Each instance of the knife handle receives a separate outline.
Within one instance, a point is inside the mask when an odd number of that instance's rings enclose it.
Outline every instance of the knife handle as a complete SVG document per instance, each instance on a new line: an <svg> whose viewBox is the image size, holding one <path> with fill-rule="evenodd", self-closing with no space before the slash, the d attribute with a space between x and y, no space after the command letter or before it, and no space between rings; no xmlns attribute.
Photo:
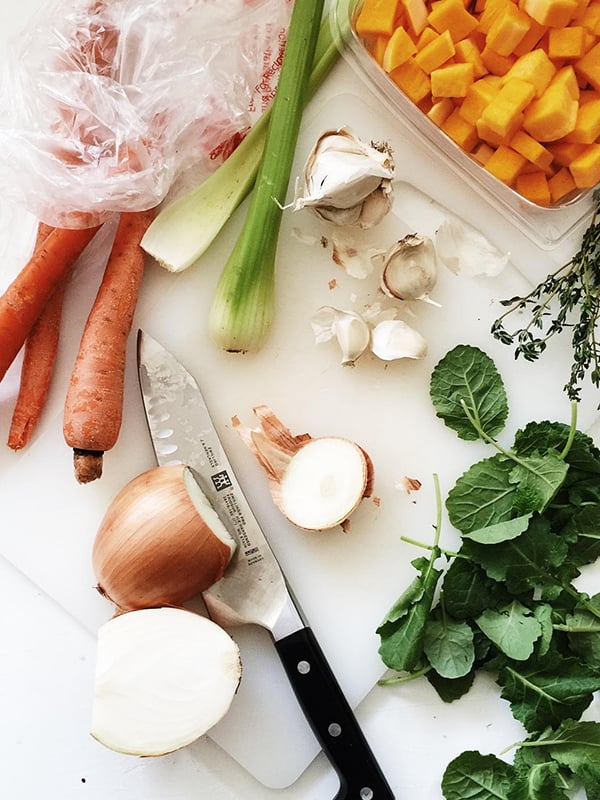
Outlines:
<svg viewBox="0 0 600 800"><path fill-rule="evenodd" d="M346 699L311 629L306 626L275 642L275 646L298 700L322 748L340 779L340 789L334 800L394 800L394 796Z"/></svg>

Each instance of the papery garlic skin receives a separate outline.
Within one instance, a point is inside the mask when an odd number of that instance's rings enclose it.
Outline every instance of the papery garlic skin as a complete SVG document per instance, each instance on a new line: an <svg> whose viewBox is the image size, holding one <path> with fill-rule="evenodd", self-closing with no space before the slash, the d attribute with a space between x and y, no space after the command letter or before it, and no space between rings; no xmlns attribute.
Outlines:
<svg viewBox="0 0 600 800"><path fill-rule="evenodd" d="M308 158L305 168L305 192L303 196L297 197L292 205L293 210L309 207L322 218L339 226L357 226L368 229L379 223L391 209L393 196L394 160L388 144L368 144L358 138L347 127L336 130L327 130L319 137Z"/></svg>
<svg viewBox="0 0 600 800"><path fill-rule="evenodd" d="M329 306L325 306L320 308L312 318L311 323L317 343L328 341L332 338L336 339L341 351L341 364L345 366L354 365L356 361L368 348L370 340L370 328L364 319L355 312L342 310Z"/></svg>
<svg viewBox="0 0 600 800"><path fill-rule="evenodd" d="M391 246L385 255L381 279L381 289L387 296L405 301L422 300L430 300L430 294L437 282L438 272L436 251L433 242L430 238L413 234L409 234Z"/></svg>
<svg viewBox="0 0 600 800"><path fill-rule="evenodd" d="M426 357L428 350L427 342L420 333L401 320L385 320L374 327L372 333L371 348L373 353L382 360L389 361L406 358L411 359L422 359Z"/></svg>
<svg viewBox="0 0 600 800"><path fill-rule="evenodd" d="M440 261L456 274L464 274L471 277L482 275L493 277L501 273L510 260L510 253L502 253L493 245L478 231L466 225L459 219L453 216L448 216L436 231L435 240L436 250Z"/></svg>

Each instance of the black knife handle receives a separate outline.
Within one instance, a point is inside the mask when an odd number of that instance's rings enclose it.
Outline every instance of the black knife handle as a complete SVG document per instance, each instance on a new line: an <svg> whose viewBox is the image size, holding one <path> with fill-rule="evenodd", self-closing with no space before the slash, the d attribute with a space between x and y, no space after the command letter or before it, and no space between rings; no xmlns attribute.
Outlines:
<svg viewBox="0 0 600 800"><path fill-rule="evenodd" d="M305 627L275 642L277 651L299 702L322 748L340 779L340 789L334 800L394 800L394 796L322 651L311 629Z"/></svg>

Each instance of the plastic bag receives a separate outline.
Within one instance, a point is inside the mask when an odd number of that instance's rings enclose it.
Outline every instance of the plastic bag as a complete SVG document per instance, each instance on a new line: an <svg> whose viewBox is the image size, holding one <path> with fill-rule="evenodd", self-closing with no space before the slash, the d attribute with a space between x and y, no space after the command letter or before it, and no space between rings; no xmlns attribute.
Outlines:
<svg viewBox="0 0 600 800"><path fill-rule="evenodd" d="M271 99L275 91L292 4L291 0L62 0L47 5L13 45L4 70L0 107L0 174L6 196L51 225L79 228L98 223L113 211L146 209L158 205L166 196L175 179L189 167L203 163L208 172L228 154Z"/></svg>

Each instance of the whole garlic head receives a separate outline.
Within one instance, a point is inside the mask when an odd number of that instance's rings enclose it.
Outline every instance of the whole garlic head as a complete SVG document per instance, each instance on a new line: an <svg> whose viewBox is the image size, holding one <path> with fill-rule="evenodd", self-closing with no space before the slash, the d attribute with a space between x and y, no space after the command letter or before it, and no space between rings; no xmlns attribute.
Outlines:
<svg viewBox="0 0 600 800"><path fill-rule="evenodd" d="M305 168L305 194L297 198L291 206L295 211L308 206L324 219L340 226L355 225L366 229L378 224L391 208L393 191L392 184L395 168L389 144L366 143L358 138L346 127L336 130L326 130L318 139L307 160Z"/></svg>

